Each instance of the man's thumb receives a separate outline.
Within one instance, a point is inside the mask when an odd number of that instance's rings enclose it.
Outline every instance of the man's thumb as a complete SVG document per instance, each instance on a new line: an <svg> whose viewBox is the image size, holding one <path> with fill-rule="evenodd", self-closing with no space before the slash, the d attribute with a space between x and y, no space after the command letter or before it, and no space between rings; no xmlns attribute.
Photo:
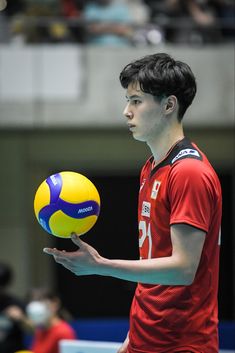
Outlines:
<svg viewBox="0 0 235 353"><path fill-rule="evenodd" d="M76 244L80 249L84 243L76 233L72 233L71 235L71 239L75 245Z"/></svg>

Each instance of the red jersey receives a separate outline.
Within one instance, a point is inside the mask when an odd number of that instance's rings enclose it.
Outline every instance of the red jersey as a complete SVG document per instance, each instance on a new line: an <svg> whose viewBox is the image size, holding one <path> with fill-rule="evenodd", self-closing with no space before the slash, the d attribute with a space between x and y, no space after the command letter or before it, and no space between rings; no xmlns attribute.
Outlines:
<svg viewBox="0 0 235 353"><path fill-rule="evenodd" d="M62 339L76 339L76 335L74 331L71 326L67 323L65 321L61 320L60 322L47 329L45 329L41 328L36 330L35 335L31 349L34 353L59 353L59 341Z"/></svg>
<svg viewBox="0 0 235 353"><path fill-rule="evenodd" d="M185 138L173 146L165 158L157 166L153 167L153 156L148 160L142 170L139 197L138 217L139 221L139 238L140 258L150 258L169 257L172 253L170 230L171 224L184 223L205 231L206 237L199 265L193 283L188 286L178 285L172 286L166 285L138 284L136 290L131 309L128 353L171 353L185 350L197 353L218 353L218 324L217 295L218 289L220 228L222 207L221 187L217 176L206 157L195 144Z"/></svg>

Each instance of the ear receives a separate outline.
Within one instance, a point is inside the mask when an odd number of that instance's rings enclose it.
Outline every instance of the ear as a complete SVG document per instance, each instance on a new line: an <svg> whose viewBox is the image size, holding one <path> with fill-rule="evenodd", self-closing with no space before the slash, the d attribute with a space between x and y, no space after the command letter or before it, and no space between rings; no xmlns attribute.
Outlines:
<svg viewBox="0 0 235 353"><path fill-rule="evenodd" d="M168 97L167 96L165 103L164 110L165 108L165 113L166 115L171 114L176 110L178 105L178 101L176 97L177 96L172 95Z"/></svg>

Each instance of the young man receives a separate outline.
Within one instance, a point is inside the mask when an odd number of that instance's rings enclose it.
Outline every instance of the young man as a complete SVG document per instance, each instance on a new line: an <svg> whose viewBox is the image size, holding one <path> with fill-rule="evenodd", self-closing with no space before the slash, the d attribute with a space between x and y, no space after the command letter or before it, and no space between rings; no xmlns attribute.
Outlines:
<svg viewBox="0 0 235 353"><path fill-rule="evenodd" d="M120 74L121 85L126 89L127 104L124 113L129 128L134 138L147 143L152 153L141 172L138 213L139 223L139 238L140 260L111 260L101 257L98 252L73 234L72 239L79 247L78 251L70 253L47 248L43 251L54 256L55 260L77 275L95 274L116 277L126 280L138 282L130 313L130 330L126 339L118 353L171 353L175 352L218 353L218 325L217 300L219 261L219 239L221 216L221 190L218 178L206 157L195 144L189 141L184 135L182 121L185 112L192 102L196 92L196 83L193 73L187 64L175 60L167 54L162 53L148 56L127 65Z"/></svg>

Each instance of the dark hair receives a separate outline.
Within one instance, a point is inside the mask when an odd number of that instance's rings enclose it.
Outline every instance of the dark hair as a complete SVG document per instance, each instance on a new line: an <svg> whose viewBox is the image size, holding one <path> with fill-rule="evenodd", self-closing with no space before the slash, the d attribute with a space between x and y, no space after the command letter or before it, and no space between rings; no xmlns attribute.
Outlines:
<svg viewBox="0 0 235 353"><path fill-rule="evenodd" d="M33 287L29 292L27 296L28 298L28 300L34 300L38 301L43 300L47 300L47 299L52 301L56 300L60 300L59 296L55 293L55 291L46 287Z"/></svg>
<svg viewBox="0 0 235 353"><path fill-rule="evenodd" d="M8 264L4 263L0 263L0 286L3 287L7 286L11 281L13 277L13 273L12 269Z"/></svg>
<svg viewBox="0 0 235 353"><path fill-rule="evenodd" d="M171 56L165 53L157 53L159 54L148 55L125 66L119 76L122 87L126 89L130 83L138 82L142 91L152 95L157 99L174 95L177 97L179 105L178 120L181 121L185 112L192 102L196 93L196 80L189 66L183 62L174 60Z"/></svg>

